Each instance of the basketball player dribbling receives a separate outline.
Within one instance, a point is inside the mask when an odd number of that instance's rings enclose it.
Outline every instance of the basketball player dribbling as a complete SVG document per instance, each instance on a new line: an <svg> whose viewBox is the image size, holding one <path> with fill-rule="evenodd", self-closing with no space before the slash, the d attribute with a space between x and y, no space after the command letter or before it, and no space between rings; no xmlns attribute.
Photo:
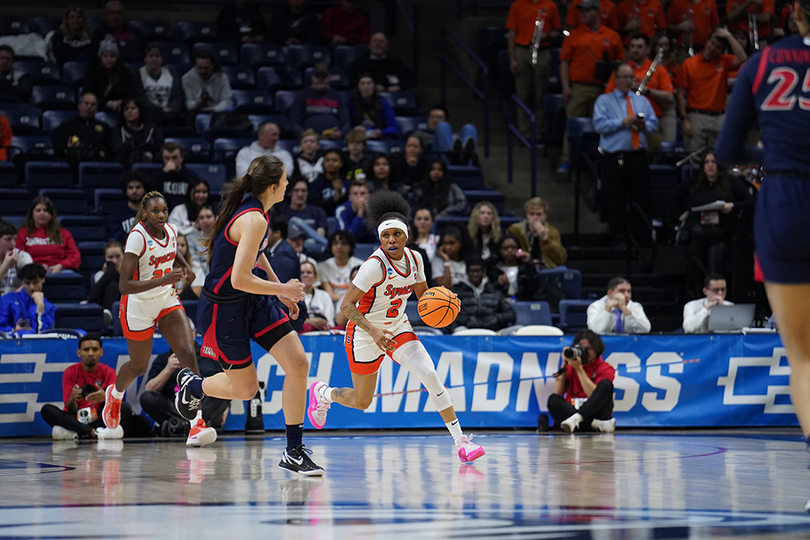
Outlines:
<svg viewBox="0 0 810 540"><path fill-rule="evenodd" d="M177 234L174 226L167 223L169 214L165 199L159 192L153 191L143 196L141 205L127 239L118 287L123 295L120 302L120 318L131 360L120 367L115 384L107 387L102 417L109 429L119 429L121 401L125 390L133 380L145 373L151 356L154 330L157 325L183 368L198 371L193 339L188 321L173 284L185 278L193 281L195 275L183 257L177 257ZM205 425L201 415L195 415L186 444L193 446L201 446L213 443L217 437L216 430Z"/></svg>
<svg viewBox="0 0 810 540"><path fill-rule="evenodd" d="M370 406L377 384L377 373L382 362L388 356L417 377L428 391L436 408L454 439L460 460L466 464L486 454L480 446L472 442L472 435L464 435L447 390L438 377L432 359L414 332L405 313L408 298L413 291L419 298L427 289L422 256L407 247L409 205L398 193L380 189L370 197L367 207L367 222L376 225L381 245L361 266L341 304L341 311L348 317L345 346L352 374L353 388L330 388L326 383L319 381L312 383L307 413L313 425L319 429L325 425L327 412L333 401L348 407L364 410Z"/></svg>

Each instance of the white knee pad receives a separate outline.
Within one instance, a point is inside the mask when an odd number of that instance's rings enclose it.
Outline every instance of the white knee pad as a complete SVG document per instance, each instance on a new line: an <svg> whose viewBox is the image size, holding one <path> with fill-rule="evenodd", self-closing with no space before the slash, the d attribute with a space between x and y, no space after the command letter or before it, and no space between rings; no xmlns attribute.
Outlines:
<svg viewBox="0 0 810 540"><path fill-rule="evenodd" d="M394 352L393 357L401 366L405 368L419 380L428 391L437 411L442 411L452 406L452 401L447 390L441 382L436 372L433 361L420 341L416 340L404 344Z"/></svg>

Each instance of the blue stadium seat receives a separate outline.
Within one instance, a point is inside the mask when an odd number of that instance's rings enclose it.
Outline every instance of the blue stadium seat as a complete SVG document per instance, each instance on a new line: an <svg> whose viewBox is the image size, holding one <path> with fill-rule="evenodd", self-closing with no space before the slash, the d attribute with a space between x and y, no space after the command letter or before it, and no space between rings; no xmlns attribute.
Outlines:
<svg viewBox="0 0 810 540"><path fill-rule="evenodd" d="M256 135L258 130L259 125L265 122L272 122L278 125L281 131L285 130L286 121L285 117L281 115L277 114L263 115L249 115L248 118L253 126L253 135Z"/></svg>
<svg viewBox="0 0 810 540"><path fill-rule="evenodd" d="M13 15L4 15L0 17L0 36L4 36L25 34L30 32L28 21L26 17Z"/></svg>
<svg viewBox="0 0 810 540"><path fill-rule="evenodd" d="M592 119L589 117L582 117L580 118L568 118L566 122L570 149L570 161L572 167L578 166L583 152L591 155L595 153L598 146L599 135L593 127ZM571 169L569 169L569 174L571 173Z"/></svg>
<svg viewBox="0 0 810 540"><path fill-rule="evenodd" d="M199 163L186 164L186 167L208 182L210 187L210 193L215 196L219 194L223 185L226 180L226 170L224 165L211 163L207 164Z"/></svg>
<svg viewBox="0 0 810 540"><path fill-rule="evenodd" d="M213 42L217 40L216 31L216 22L178 21L175 26L176 31L175 33L178 39L190 45L199 42Z"/></svg>
<svg viewBox="0 0 810 540"><path fill-rule="evenodd" d="M190 64L191 58L188 47L183 42L168 42L160 44L163 50L164 64L174 66ZM176 75L181 76L185 73L177 71Z"/></svg>
<svg viewBox="0 0 810 540"><path fill-rule="evenodd" d="M336 230L337 230L337 222L336 218L332 216L328 216L327 219L327 235L328 235L332 233Z"/></svg>
<svg viewBox="0 0 810 540"><path fill-rule="evenodd" d="M447 165L448 177L463 190L478 190L484 188L482 173L480 167L465 165Z"/></svg>
<svg viewBox="0 0 810 540"><path fill-rule="evenodd" d="M7 189L0 189L0 215L6 222L9 215L25 215L32 199L32 194L28 189L18 188L11 188Z"/></svg>
<svg viewBox="0 0 810 540"><path fill-rule="evenodd" d="M388 154L404 151L404 142L397 140L367 140L367 152L374 153L378 152Z"/></svg>
<svg viewBox="0 0 810 540"><path fill-rule="evenodd" d="M166 21L160 20L130 20L129 24L141 31L144 35L146 41L171 41L173 38L173 34L171 24Z"/></svg>
<svg viewBox="0 0 810 540"><path fill-rule="evenodd" d="M581 330L587 329L587 308L594 301L590 300L572 300L568 299L561 300L559 304L560 319L558 327L567 333L575 333Z"/></svg>
<svg viewBox="0 0 810 540"><path fill-rule="evenodd" d="M232 89L256 89L256 75L253 69L247 66L239 65L229 65L221 67L223 72L229 80Z"/></svg>
<svg viewBox="0 0 810 540"><path fill-rule="evenodd" d="M83 276L76 271L66 270L56 274L48 274L43 285L43 291L46 298L54 304L66 302L79 302L85 299L86 294Z"/></svg>
<svg viewBox="0 0 810 540"><path fill-rule="evenodd" d="M675 186L677 186L681 179L679 170L673 166L656 164L649 165L650 175L650 193L651 213L649 217L654 220L669 221L671 216L670 197L670 193Z"/></svg>
<svg viewBox="0 0 810 540"><path fill-rule="evenodd" d="M294 70L290 70L285 66L266 66L258 69L257 74L257 87L272 93L283 90L298 90L303 88L303 78L300 71Z"/></svg>
<svg viewBox="0 0 810 540"><path fill-rule="evenodd" d="M82 189L60 188L43 188L39 190L39 196L44 196L50 198L59 215L72 214L86 214L88 211L88 206L86 193Z"/></svg>
<svg viewBox="0 0 810 540"><path fill-rule="evenodd" d="M517 316L516 324L521 325L543 325L552 326L552 320L550 308L548 303L544 301L517 301L510 304L515 311Z"/></svg>
<svg viewBox="0 0 810 540"><path fill-rule="evenodd" d="M78 115L78 111L74 109L75 110L49 110L42 113L42 129L49 137L53 137L54 133L59 126L66 121L71 120Z"/></svg>
<svg viewBox="0 0 810 540"><path fill-rule="evenodd" d="M183 151L184 157L201 159L210 159L211 155L211 146L206 139L199 137L192 137L190 138L166 138L164 142L177 142L181 147ZM191 156L187 154L192 154Z"/></svg>
<svg viewBox="0 0 810 540"><path fill-rule="evenodd" d="M286 114L294 102L297 92L288 90L281 90L274 93L275 107L275 113L280 114Z"/></svg>
<svg viewBox="0 0 810 540"><path fill-rule="evenodd" d="M206 113L202 113L195 116L195 127L197 135L202 135L208 131L210 124L211 119L211 115Z"/></svg>
<svg viewBox="0 0 810 540"><path fill-rule="evenodd" d="M55 303L56 311L54 328L77 329L81 329L88 333L99 333L105 330L103 308L95 304L63 303ZM49 275L45 283L51 279Z"/></svg>
<svg viewBox="0 0 810 540"><path fill-rule="evenodd" d="M76 110L76 105L77 101L75 91L68 86L56 85L51 86L34 86L32 94L32 102L35 106L44 111L49 110Z"/></svg>
<svg viewBox="0 0 810 540"><path fill-rule="evenodd" d="M66 62L62 67L62 83L76 90L82 85L89 63L88 61L82 61L79 60Z"/></svg>
<svg viewBox="0 0 810 540"><path fill-rule="evenodd" d="M208 43L202 42L196 42L192 47L191 53L192 59L201 50L208 50L212 55L218 59L221 65L236 65L238 62L238 52L235 46L229 43L215 42Z"/></svg>
<svg viewBox="0 0 810 540"><path fill-rule="evenodd" d="M14 62L14 70L29 74L36 85L56 85L61 84L61 75L59 67L54 63L41 60L31 60L23 61L22 60Z"/></svg>
<svg viewBox="0 0 810 540"><path fill-rule="evenodd" d="M118 209L122 207L126 204L126 200L119 188L96 188L94 191L94 209L97 215L108 216Z"/></svg>
<svg viewBox="0 0 810 540"><path fill-rule="evenodd" d="M45 37L49 32L54 31L56 32L60 30L63 18L54 16L40 16L33 19L31 23L31 30L38 33L42 36Z"/></svg>
<svg viewBox="0 0 810 540"><path fill-rule="evenodd" d="M234 176L235 172L235 159L237 154L242 148L251 144L256 139L250 138L217 138L213 144L213 151L217 162L223 164L226 170L226 178L230 178Z"/></svg>
<svg viewBox="0 0 810 540"><path fill-rule="evenodd" d="M101 122L106 123L113 130L118 124L118 116L113 113L104 111L100 111L95 114L95 119Z"/></svg>
<svg viewBox="0 0 810 540"><path fill-rule="evenodd" d="M194 128L187 126L161 126L161 130L163 131L164 137L176 137L180 138L185 137L192 137L196 135L196 132Z"/></svg>
<svg viewBox="0 0 810 540"><path fill-rule="evenodd" d="M329 67L329 71L331 76L330 86L335 89L344 91L350 89L350 83L347 71L345 69L338 66ZM303 80L305 86L311 85L311 79L313 68L309 66L304 72Z"/></svg>
<svg viewBox="0 0 810 540"><path fill-rule="evenodd" d="M41 134L41 117L42 113L39 108L29 104L19 103L4 103L0 105L0 113L8 118L13 133L17 135L37 135Z"/></svg>
<svg viewBox="0 0 810 540"><path fill-rule="evenodd" d="M18 179L15 165L10 160L0 162L0 189L14 189L17 187Z"/></svg>
<svg viewBox="0 0 810 540"><path fill-rule="evenodd" d="M104 25L106 23L102 19L96 18L88 18L87 23L89 30L93 33Z"/></svg>
<svg viewBox="0 0 810 540"><path fill-rule="evenodd" d="M538 271L541 281L551 281L560 284L565 291L566 299L571 300L577 300L582 298L582 276L581 271L575 269L565 268L557 268L553 269L546 269Z"/></svg>
<svg viewBox="0 0 810 540"><path fill-rule="evenodd" d="M98 216L63 215L58 218L61 226L71 232L76 242L93 241L97 241L105 237L105 232L104 221L102 217Z"/></svg>
<svg viewBox="0 0 810 540"><path fill-rule="evenodd" d="M414 131L427 129L427 117L423 116L408 117L402 116L397 116L395 119L401 135L404 136Z"/></svg>
<svg viewBox="0 0 810 540"><path fill-rule="evenodd" d="M268 92L263 90L232 90L232 96L234 103L234 110L244 114L271 114L274 112L272 95Z"/></svg>
<svg viewBox="0 0 810 540"><path fill-rule="evenodd" d="M66 163L58 161L28 161L25 165L25 180L24 184L29 190L36 191L43 188L72 188L73 184L72 172L70 166Z"/></svg>
<svg viewBox="0 0 810 540"><path fill-rule="evenodd" d="M286 63L283 47L278 45L265 43L261 44L253 44L249 43L241 45L240 53L242 64L249 66L254 69L257 69L264 66L273 66Z"/></svg>
<svg viewBox="0 0 810 540"><path fill-rule="evenodd" d="M363 260L367 259L376 249L380 247L379 243L359 243L356 244L353 256Z"/></svg>
<svg viewBox="0 0 810 540"><path fill-rule="evenodd" d="M405 116L415 115L418 113L416 97L407 92L380 92L380 96L385 98L393 108L396 115Z"/></svg>
<svg viewBox="0 0 810 540"><path fill-rule="evenodd" d="M93 275L102 269L105 262L105 257L104 248L107 242L101 241L88 241L86 242L77 242L77 247L81 254L81 264L79 270L85 280L85 284L89 289L94 285Z"/></svg>
<svg viewBox="0 0 810 540"><path fill-rule="evenodd" d="M39 156L53 156L53 142L50 137L43 135L24 135L16 136L12 136L11 147L9 154L10 160L19 153L27 153L29 159L35 159Z"/></svg>
<svg viewBox="0 0 810 540"><path fill-rule="evenodd" d="M495 190L484 188L485 189L464 190L464 193L467 198L469 208L472 209L477 203L486 201L492 203L500 215L505 214L505 198L503 194Z"/></svg>
<svg viewBox="0 0 810 540"><path fill-rule="evenodd" d="M79 185L86 190L90 191L99 188L117 188L124 170L121 164L113 162L84 162L79 164Z"/></svg>
<svg viewBox="0 0 810 540"><path fill-rule="evenodd" d="M139 171L146 175L147 177L151 178L156 171L162 169L163 165L162 163L134 163L132 167L132 171Z"/></svg>
<svg viewBox="0 0 810 540"><path fill-rule="evenodd" d="M290 45L285 48L286 63L292 68L300 70L312 66L317 63L329 63L330 59L329 48L324 46L302 45Z"/></svg>
<svg viewBox="0 0 810 540"><path fill-rule="evenodd" d="M332 53L332 64L345 69L358 57L368 52L368 46L364 44L352 46L346 45L340 45L335 48Z"/></svg>
<svg viewBox="0 0 810 540"><path fill-rule="evenodd" d="M343 140L334 140L324 139L320 141L320 150L324 152L331 149L344 150L344 144Z"/></svg>
<svg viewBox="0 0 810 540"><path fill-rule="evenodd" d="M298 139L281 139L276 142L276 147L287 151L292 155L300 151L300 145Z"/></svg>

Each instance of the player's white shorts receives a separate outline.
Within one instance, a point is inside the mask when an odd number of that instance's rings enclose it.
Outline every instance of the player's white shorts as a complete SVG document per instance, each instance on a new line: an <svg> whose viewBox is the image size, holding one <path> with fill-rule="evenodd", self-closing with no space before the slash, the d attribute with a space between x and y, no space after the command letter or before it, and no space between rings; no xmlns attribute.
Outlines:
<svg viewBox="0 0 810 540"><path fill-rule="evenodd" d="M171 291L154 298L144 299L136 295L123 295L120 302L120 319L124 335L128 339L136 341L144 341L150 339L153 335L155 326L160 319L169 313L178 309L183 309L176 292L173 288Z"/></svg>
<svg viewBox="0 0 810 540"><path fill-rule="evenodd" d="M350 372L358 374L372 374L377 372L379 367L386 355L394 355L379 348L370 335L363 330L356 328L355 324L350 324L346 331L345 347L350 366ZM397 349L409 341L419 340L413 331L411 324L406 320L391 330Z"/></svg>

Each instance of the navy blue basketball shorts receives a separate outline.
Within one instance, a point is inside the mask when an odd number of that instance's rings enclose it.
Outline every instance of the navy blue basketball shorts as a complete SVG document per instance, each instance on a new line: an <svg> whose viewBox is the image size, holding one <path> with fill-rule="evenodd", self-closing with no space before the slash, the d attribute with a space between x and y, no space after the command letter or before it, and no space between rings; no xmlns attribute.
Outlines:
<svg viewBox="0 0 810 540"><path fill-rule="evenodd" d="M810 180L792 177L768 176L763 182L757 199L754 226L755 248L766 281L784 284L803 284L810 283Z"/></svg>

